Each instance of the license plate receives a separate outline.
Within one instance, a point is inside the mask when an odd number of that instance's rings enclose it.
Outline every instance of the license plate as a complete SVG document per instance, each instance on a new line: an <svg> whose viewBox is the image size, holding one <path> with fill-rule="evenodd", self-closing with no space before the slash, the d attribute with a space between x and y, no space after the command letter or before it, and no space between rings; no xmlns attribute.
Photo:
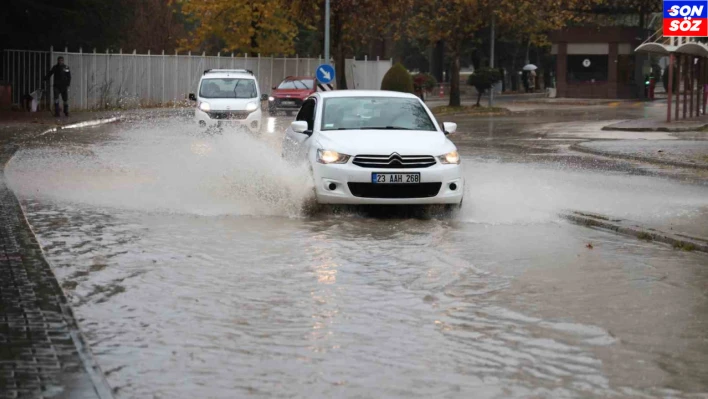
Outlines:
<svg viewBox="0 0 708 399"><path fill-rule="evenodd" d="M293 101L281 101L282 106L283 105L294 106L295 104L295 102Z"/></svg>
<svg viewBox="0 0 708 399"><path fill-rule="evenodd" d="M416 184L420 183L420 173L372 173L372 183L377 184Z"/></svg>

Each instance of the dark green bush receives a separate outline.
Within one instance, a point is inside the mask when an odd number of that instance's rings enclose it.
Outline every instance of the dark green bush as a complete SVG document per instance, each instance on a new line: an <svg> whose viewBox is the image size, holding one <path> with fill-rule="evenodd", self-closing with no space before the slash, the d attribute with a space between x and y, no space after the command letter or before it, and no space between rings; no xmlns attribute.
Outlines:
<svg viewBox="0 0 708 399"><path fill-rule="evenodd" d="M395 91L409 93L414 93L413 80L411 76L404 66L400 63L397 63L389 69L389 70L385 75L382 81L381 88L382 90Z"/></svg>
<svg viewBox="0 0 708 399"><path fill-rule="evenodd" d="M474 86L478 93L478 97L477 104L479 107L482 94L493 86L493 84L501 80L502 78L500 71L498 69L486 68L481 68L474 71L475 72L468 77L468 85Z"/></svg>

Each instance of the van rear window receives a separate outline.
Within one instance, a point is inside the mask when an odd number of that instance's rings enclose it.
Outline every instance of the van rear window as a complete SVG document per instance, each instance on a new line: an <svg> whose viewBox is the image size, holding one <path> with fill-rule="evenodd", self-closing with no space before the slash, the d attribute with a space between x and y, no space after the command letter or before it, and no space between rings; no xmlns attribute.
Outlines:
<svg viewBox="0 0 708 399"><path fill-rule="evenodd" d="M205 98L240 98L245 99L256 98L258 97L255 79L223 78L211 78L202 80L200 91L200 97Z"/></svg>

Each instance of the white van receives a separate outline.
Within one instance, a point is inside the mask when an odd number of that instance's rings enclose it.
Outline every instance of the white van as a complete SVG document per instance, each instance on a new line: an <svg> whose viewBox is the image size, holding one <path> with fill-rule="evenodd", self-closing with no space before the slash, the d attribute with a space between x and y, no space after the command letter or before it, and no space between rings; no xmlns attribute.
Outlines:
<svg viewBox="0 0 708 399"><path fill-rule="evenodd" d="M261 128L262 119L261 106L262 96L260 92L258 83L252 72L244 69L212 69L204 71L199 83L199 90L197 95L190 93L189 99L197 102L195 110L195 121L202 127L220 127L233 126L247 129L254 133L258 133Z"/></svg>

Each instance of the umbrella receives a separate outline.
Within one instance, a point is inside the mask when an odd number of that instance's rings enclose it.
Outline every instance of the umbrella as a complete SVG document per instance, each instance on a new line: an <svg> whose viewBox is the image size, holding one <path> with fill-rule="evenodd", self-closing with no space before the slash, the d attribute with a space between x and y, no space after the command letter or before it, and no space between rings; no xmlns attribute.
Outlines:
<svg viewBox="0 0 708 399"><path fill-rule="evenodd" d="M527 71L532 71L538 69L535 65L531 64L528 64L522 68L524 69L522 70Z"/></svg>

